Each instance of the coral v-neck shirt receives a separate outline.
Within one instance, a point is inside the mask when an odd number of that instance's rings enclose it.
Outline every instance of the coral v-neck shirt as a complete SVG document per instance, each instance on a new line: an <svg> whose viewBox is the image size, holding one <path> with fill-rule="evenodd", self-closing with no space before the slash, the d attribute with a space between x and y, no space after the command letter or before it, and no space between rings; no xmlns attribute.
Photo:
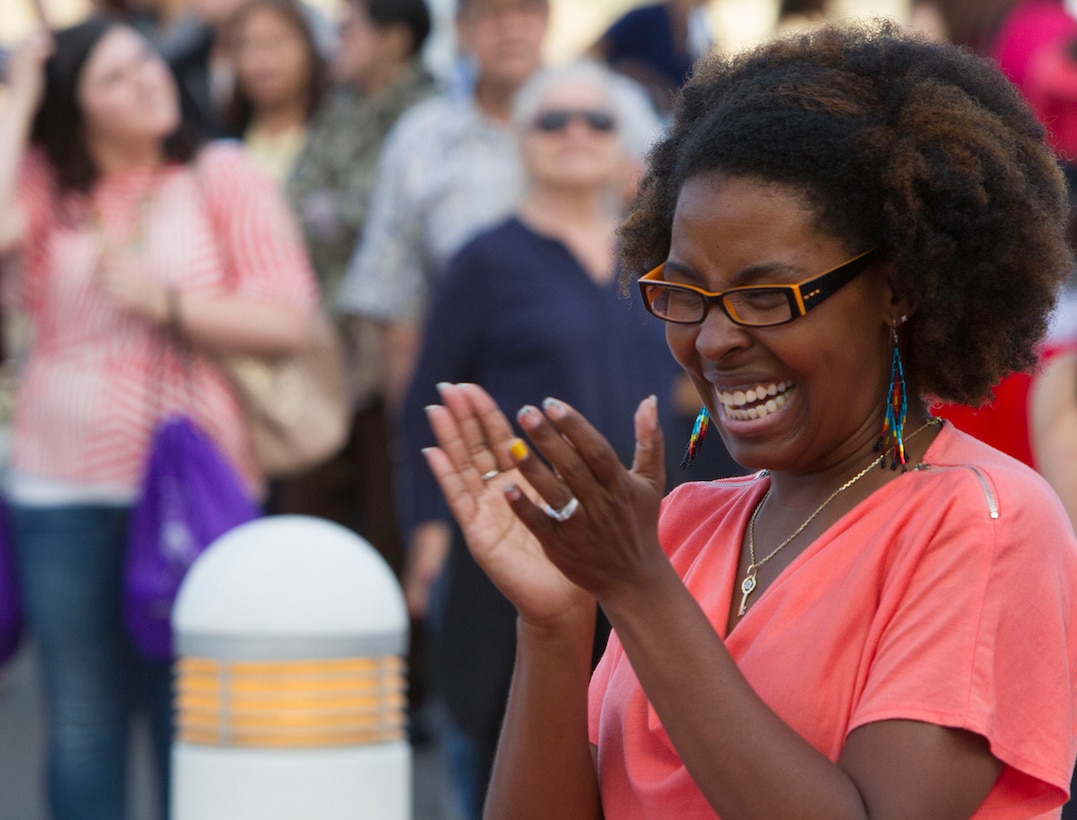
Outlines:
<svg viewBox="0 0 1077 820"><path fill-rule="evenodd" d="M925 455L925 467L897 477L843 517L796 558L758 599L730 635L725 635L742 533L769 480L762 476L683 485L666 499L659 527L661 541L691 594L697 599L753 689L789 725L831 760L837 760L849 733L861 725L902 718L961 728L984 736L1005 769L975 818L1057 817L1067 795L1075 754L1074 678L1077 673L1077 541L1055 494L1034 471L946 424ZM677 756L614 633L590 684L590 738L598 747L598 772L606 817L627 820L716 817Z"/></svg>

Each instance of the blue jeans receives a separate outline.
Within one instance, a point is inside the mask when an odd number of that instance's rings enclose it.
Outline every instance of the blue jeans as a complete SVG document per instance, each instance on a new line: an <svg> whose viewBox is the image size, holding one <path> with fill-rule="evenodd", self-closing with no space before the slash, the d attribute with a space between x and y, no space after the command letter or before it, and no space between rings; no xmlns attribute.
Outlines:
<svg viewBox="0 0 1077 820"><path fill-rule="evenodd" d="M146 708L150 721L162 807L167 807L169 750L171 741L171 672L169 664L148 664L137 656L125 634L121 620L122 566L129 508L110 506L22 507L11 505L10 522L28 624L37 641L42 663L48 719L48 795L54 820L125 820L127 756L131 712L136 707Z"/></svg>

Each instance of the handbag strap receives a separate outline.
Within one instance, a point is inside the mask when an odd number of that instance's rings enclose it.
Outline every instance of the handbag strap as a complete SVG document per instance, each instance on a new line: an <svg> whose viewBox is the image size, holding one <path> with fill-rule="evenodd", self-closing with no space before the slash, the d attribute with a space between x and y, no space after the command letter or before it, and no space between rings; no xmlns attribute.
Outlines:
<svg viewBox="0 0 1077 820"><path fill-rule="evenodd" d="M226 234L225 226L217 215L217 210L211 196L211 188L207 184L205 177L205 172L202 166L202 154L200 153L192 163L191 168L196 190L198 194L204 212L209 222L211 239L224 274L223 278L228 288L233 291L238 289L239 277L226 242L222 241L222 237Z"/></svg>

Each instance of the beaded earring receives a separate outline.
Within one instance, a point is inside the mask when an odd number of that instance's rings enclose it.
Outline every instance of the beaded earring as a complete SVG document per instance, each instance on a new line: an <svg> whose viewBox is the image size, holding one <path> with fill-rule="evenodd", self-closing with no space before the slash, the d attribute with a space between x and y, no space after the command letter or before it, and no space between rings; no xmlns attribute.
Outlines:
<svg viewBox="0 0 1077 820"><path fill-rule="evenodd" d="M896 327L907 319L903 316L899 322L895 322L891 327L891 374L883 429L875 448L876 452L883 451L883 456L879 464L895 471L900 463L902 473L906 468L906 459L904 445L904 429L907 413L907 392Z"/></svg>
<svg viewBox="0 0 1077 820"><path fill-rule="evenodd" d="M694 460L702 445L710 423L710 417L705 405L701 409L695 420L689 441L684 452L680 465L682 469L688 468Z"/></svg>

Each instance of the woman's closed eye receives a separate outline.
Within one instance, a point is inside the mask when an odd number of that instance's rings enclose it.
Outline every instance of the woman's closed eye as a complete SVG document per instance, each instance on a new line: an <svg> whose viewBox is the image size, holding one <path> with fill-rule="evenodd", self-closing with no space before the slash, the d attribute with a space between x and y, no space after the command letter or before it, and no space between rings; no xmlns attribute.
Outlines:
<svg viewBox="0 0 1077 820"><path fill-rule="evenodd" d="M762 310L786 306L787 302L785 292L774 288L768 288L738 291L728 294L727 298L735 304L742 305L753 309Z"/></svg>

